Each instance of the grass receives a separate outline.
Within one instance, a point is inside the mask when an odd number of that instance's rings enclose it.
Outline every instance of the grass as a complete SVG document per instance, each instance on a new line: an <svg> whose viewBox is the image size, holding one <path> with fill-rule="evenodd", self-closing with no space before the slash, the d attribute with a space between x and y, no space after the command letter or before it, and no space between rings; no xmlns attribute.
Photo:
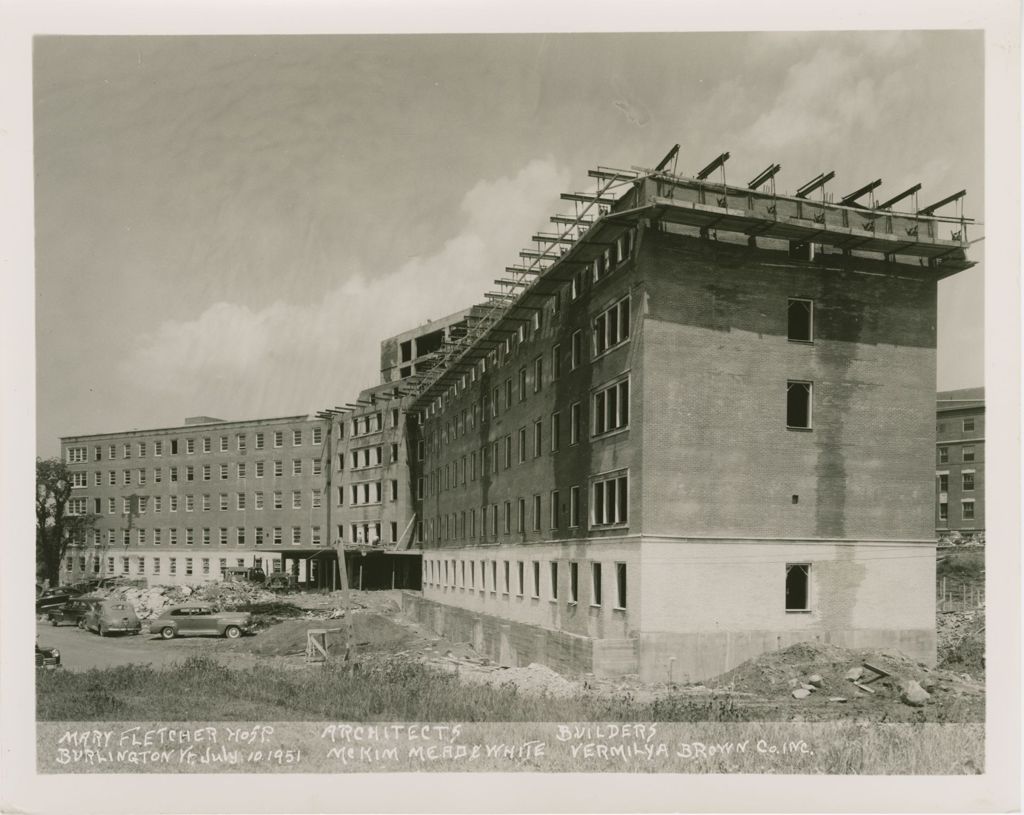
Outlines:
<svg viewBox="0 0 1024 815"><path fill-rule="evenodd" d="M627 695L616 698L583 696L570 700L518 693L514 688L460 685L457 677L436 673L414 662L400 659L371 660L358 665L351 676L342 668L328 667L299 671L261 664L245 671L226 669L210 657L192 656L179 665L163 668L137 665L82 672L61 671L40 673L37 682L37 719L50 721L132 719L237 721L251 719L287 721L554 721L749 721L764 713L739 709L729 700L715 697L698 700L680 698L640 704Z"/></svg>

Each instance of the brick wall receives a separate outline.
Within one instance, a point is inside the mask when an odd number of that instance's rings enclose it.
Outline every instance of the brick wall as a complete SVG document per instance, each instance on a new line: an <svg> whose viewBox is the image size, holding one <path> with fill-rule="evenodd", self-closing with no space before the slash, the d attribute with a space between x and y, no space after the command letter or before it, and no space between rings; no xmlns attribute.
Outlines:
<svg viewBox="0 0 1024 815"><path fill-rule="evenodd" d="M847 269L841 257L825 256L814 262L789 261L783 254L649 231L645 235L640 269L645 291L642 337L646 386L643 393L645 466L644 533L663 534L844 539L925 539L931 537L933 413L935 382L935 281L927 272L851 259ZM786 429L786 380L813 381L813 430ZM814 342L799 343L787 341L787 298L811 298L815 305Z"/></svg>

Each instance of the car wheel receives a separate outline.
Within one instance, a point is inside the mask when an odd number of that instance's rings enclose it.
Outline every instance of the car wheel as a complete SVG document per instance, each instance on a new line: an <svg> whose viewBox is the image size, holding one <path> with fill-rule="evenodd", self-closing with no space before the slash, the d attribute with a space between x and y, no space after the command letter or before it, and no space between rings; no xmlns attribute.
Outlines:
<svg viewBox="0 0 1024 815"><path fill-rule="evenodd" d="M50 621L52 626L56 627L59 624L56 618L51 618Z"/></svg>
<svg viewBox="0 0 1024 815"><path fill-rule="evenodd" d="M83 619L79 619L77 623L77 627L82 630L85 630L85 624Z"/></svg>
<svg viewBox="0 0 1024 815"><path fill-rule="evenodd" d="M224 632L224 635L226 638L233 639L240 637L242 631L236 626L227 626Z"/></svg>
<svg viewBox="0 0 1024 815"><path fill-rule="evenodd" d="M175 630L171 627L165 627L160 630L160 635L163 639L168 640L174 638L175 634Z"/></svg>

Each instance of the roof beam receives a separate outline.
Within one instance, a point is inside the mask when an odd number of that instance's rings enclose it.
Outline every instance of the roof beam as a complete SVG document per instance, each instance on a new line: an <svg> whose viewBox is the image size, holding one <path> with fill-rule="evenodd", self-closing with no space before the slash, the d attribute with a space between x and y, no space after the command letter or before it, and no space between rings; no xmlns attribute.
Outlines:
<svg viewBox="0 0 1024 815"><path fill-rule="evenodd" d="M876 206L876 209L890 209L893 205L906 198L918 192L923 186L919 183L918 183L890 199Z"/></svg>
<svg viewBox="0 0 1024 815"><path fill-rule="evenodd" d="M616 202L616 199L603 197L596 194L580 193L576 192L574 193L561 193L560 198L562 200L575 201L587 203L595 203L611 206Z"/></svg>
<svg viewBox="0 0 1024 815"><path fill-rule="evenodd" d="M717 169L723 166L730 157L729 151L721 154L704 167L695 177L699 180L705 180Z"/></svg>
<svg viewBox="0 0 1024 815"><path fill-rule="evenodd" d="M800 198L804 198L809 194L822 187L835 176L834 170L827 173L820 174L797 190L795 197Z"/></svg>
<svg viewBox="0 0 1024 815"><path fill-rule="evenodd" d="M769 166L748 183L748 189L755 190L774 177L781 169L781 165L776 163Z"/></svg>
<svg viewBox="0 0 1024 815"><path fill-rule="evenodd" d="M840 202L844 205L853 205L857 200L881 185L882 179L877 179L867 184L853 192L842 197Z"/></svg>
<svg viewBox="0 0 1024 815"><path fill-rule="evenodd" d="M965 189L944 198L937 202L919 210L917 214L924 215L932 215L936 209L938 209L948 204L956 201L962 198L967 194Z"/></svg>
<svg viewBox="0 0 1024 815"><path fill-rule="evenodd" d="M661 172L665 170L670 162L674 160L678 154L681 146L677 143L670 150L662 160L656 165L655 170L657 172Z"/></svg>

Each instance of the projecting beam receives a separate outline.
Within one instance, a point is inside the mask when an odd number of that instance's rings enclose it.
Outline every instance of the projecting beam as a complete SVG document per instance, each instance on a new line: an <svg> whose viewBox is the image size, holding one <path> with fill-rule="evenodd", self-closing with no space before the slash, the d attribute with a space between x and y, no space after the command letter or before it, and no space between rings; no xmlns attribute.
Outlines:
<svg viewBox="0 0 1024 815"><path fill-rule="evenodd" d="M662 160L656 165L655 170L657 173L665 170L669 163L675 159L678 154L680 146L677 142L670 150Z"/></svg>
<svg viewBox="0 0 1024 815"><path fill-rule="evenodd" d="M850 205L856 202L860 198L877 188L882 183L882 179L877 179L849 194L842 197L840 202L844 205Z"/></svg>
<svg viewBox="0 0 1024 815"><path fill-rule="evenodd" d="M619 180L623 181L634 180L639 177L637 172L630 170L624 170L612 168L599 168L597 169L588 171L588 176L594 178L605 180Z"/></svg>
<svg viewBox="0 0 1024 815"><path fill-rule="evenodd" d="M594 202L610 206L614 204L617 199L602 197L598 195L585 193L562 193L560 196L561 200L575 201L589 203Z"/></svg>
<svg viewBox="0 0 1024 815"><path fill-rule="evenodd" d="M699 180L706 180L710 174L720 167L722 167L730 157L729 151L721 154L707 165L697 174L696 178Z"/></svg>
<svg viewBox="0 0 1024 815"><path fill-rule="evenodd" d="M495 279L493 282L498 285L514 287L525 287L527 284L520 281L516 281L504 279Z"/></svg>
<svg viewBox="0 0 1024 815"><path fill-rule="evenodd" d="M526 249L519 252L519 256L526 258L533 258L550 260L554 261L559 259L562 255L557 255L545 252L540 252L533 250Z"/></svg>
<svg viewBox="0 0 1024 815"><path fill-rule="evenodd" d="M555 215L550 217L550 220L554 223L558 223L570 225L592 225L595 219L591 216L581 216L578 218L570 216L560 215Z"/></svg>
<svg viewBox="0 0 1024 815"><path fill-rule="evenodd" d="M794 197L803 198L812 192L822 187L835 176L835 171L831 171L819 175L797 190Z"/></svg>
<svg viewBox="0 0 1024 815"><path fill-rule="evenodd" d="M544 271L546 271L546 267L533 267L533 268L522 266L506 266L505 271L510 273L538 275Z"/></svg>
<svg viewBox="0 0 1024 815"><path fill-rule="evenodd" d="M893 205L919 191L923 186L919 183L918 183L890 199L876 206L876 209L889 209Z"/></svg>
<svg viewBox="0 0 1024 815"><path fill-rule="evenodd" d="M748 189L755 190L774 177L781 169L781 165L777 164L771 165L759 174L752 180L748 184Z"/></svg>
<svg viewBox="0 0 1024 815"><path fill-rule="evenodd" d="M540 233L532 235L531 240L546 243L557 243L570 245L576 243L575 239L565 237L555 234L549 234Z"/></svg>
<svg viewBox="0 0 1024 815"><path fill-rule="evenodd" d="M966 190L962 190L926 207L919 210L918 214L925 215L932 215L936 209L938 209L948 204L956 201L962 198L966 195Z"/></svg>

